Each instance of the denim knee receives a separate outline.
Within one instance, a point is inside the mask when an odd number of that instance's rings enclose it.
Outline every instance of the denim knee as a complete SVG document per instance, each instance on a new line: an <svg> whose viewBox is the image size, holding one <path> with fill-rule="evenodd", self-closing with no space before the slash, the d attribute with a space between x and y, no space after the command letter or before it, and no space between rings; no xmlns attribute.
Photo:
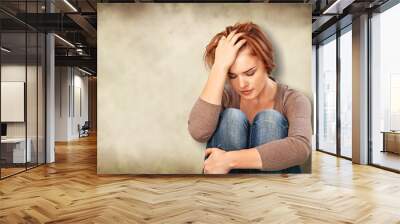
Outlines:
<svg viewBox="0 0 400 224"><path fill-rule="evenodd" d="M240 125L248 127L249 123L247 117L245 113L239 109L233 108L226 108L221 114L221 123L226 124L224 125L229 124Z"/></svg>
<svg viewBox="0 0 400 224"><path fill-rule="evenodd" d="M275 110L268 109L260 112L255 116L251 129L250 136L250 147L254 147L274 140L281 139L287 137L288 133L288 122L284 115Z"/></svg>
<svg viewBox="0 0 400 224"><path fill-rule="evenodd" d="M274 123L283 127L284 128L288 128L288 122L284 115L277 111L272 109L267 109L257 113L253 120L253 124L254 123L265 121L272 123Z"/></svg>
<svg viewBox="0 0 400 224"><path fill-rule="evenodd" d="M221 148L225 150L235 150L240 149L247 148L248 131L250 125L248 120L245 114L241 110L234 108L226 108L220 115L219 122L215 132L210 140L207 145L207 147L216 147Z"/></svg>

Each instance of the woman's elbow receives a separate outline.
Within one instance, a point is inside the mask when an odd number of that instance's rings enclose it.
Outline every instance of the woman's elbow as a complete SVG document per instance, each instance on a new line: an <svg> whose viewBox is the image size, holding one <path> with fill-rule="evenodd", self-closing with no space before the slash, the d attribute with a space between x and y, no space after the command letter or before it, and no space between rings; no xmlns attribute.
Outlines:
<svg viewBox="0 0 400 224"><path fill-rule="evenodd" d="M311 154L312 149L311 144L307 141L301 141L299 148L302 150L298 150L298 165L301 165L305 163L309 158Z"/></svg>
<svg viewBox="0 0 400 224"><path fill-rule="evenodd" d="M205 130L201 128L199 128L194 125L190 123L188 125L188 130L193 139L199 142L204 143L208 141L211 138L212 134L210 131Z"/></svg>

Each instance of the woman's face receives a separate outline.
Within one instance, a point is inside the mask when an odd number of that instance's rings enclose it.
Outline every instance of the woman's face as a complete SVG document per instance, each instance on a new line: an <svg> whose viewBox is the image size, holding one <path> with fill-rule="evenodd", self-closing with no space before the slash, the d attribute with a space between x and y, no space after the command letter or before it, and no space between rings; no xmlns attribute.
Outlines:
<svg viewBox="0 0 400 224"><path fill-rule="evenodd" d="M231 67L228 73L228 78L234 90L243 98L249 100L256 98L261 92L265 86L267 76L265 67L262 61L257 57L251 54L251 50L246 47L244 49L240 50L237 56L235 61Z"/></svg>

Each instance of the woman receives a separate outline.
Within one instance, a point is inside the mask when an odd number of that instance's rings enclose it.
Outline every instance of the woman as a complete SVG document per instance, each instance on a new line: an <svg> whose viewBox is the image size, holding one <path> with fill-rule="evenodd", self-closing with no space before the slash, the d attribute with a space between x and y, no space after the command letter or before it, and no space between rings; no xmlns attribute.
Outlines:
<svg viewBox="0 0 400 224"><path fill-rule="evenodd" d="M219 33L211 40L206 49L205 56L205 61L210 69L208 79L200 96L193 107L189 116L188 127L190 133L194 139L200 142L207 142L206 157L203 170L207 174L221 174L243 172L256 172L301 173L300 167L309 157L311 150L311 104L306 96L275 81L270 76L275 66L272 45L260 28L254 23L241 23L226 27L225 31Z"/></svg>

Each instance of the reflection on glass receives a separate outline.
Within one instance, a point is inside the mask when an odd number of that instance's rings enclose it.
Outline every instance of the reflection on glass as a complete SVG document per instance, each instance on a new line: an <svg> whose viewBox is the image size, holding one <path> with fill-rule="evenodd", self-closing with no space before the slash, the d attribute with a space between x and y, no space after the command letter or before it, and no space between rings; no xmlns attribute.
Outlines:
<svg viewBox="0 0 400 224"><path fill-rule="evenodd" d="M341 70L340 75L340 109L341 131L341 155L351 158L352 156L352 34L351 30L341 35L340 40L340 66Z"/></svg>
<svg viewBox="0 0 400 224"><path fill-rule="evenodd" d="M389 150L383 144L385 140L382 132L400 131L400 102L399 98L400 94L400 66L399 59L400 45L398 41L400 38L400 34L396 28L397 24L400 19L400 5L397 5L382 13L374 15L372 19L372 78L371 83L372 93L372 97L371 101L372 107L371 119L372 123L372 163L393 169L400 170L400 141L397 141L400 137L394 138L385 143L389 145L394 145L394 149L399 149L399 153L394 150Z"/></svg>
<svg viewBox="0 0 400 224"><path fill-rule="evenodd" d="M7 15L0 12L0 19L3 25L0 30L1 58L0 57L1 73L1 128L2 138L0 146L0 178L4 178L11 175L36 166L45 162L45 72L44 68L46 55L45 52L45 35L16 21ZM5 7L19 11L21 16L24 12L33 13L43 13L45 9L45 0L40 1L0 1L0 7Z"/></svg>
<svg viewBox="0 0 400 224"><path fill-rule="evenodd" d="M25 170L26 161L30 161L30 152L29 143L26 145L26 123L24 115L25 111L25 105L24 105L26 85L26 54L25 33L1 33L1 44L3 48L6 47L9 51L2 51L1 62L1 121L6 130L4 131L1 142L2 178Z"/></svg>
<svg viewBox="0 0 400 224"><path fill-rule="evenodd" d="M27 141L29 145L28 148L31 151L30 156L31 157L27 164L27 168L33 167L37 165L37 152L38 148L37 139L37 114L37 90L38 92L37 85L38 74L37 65L38 60L37 51L37 41L38 41L36 32L28 32L27 35L27 54L28 52L27 59L28 59L27 64L27 109Z"/></svg>
<svg viewBox="0 0 400 224"><path fill-rule="evenodd" d="M45 53L45 35L39 32L38 38L39 36L38 45L38 78L37 76L38 88L38 137L37 135L38 155L37 159L39 164L45 163L45 69L44 71L46 54Z"/></svg>
<svg viewBox="0 0 400 224"><path fill-rule="evenodd" d="M318 145L319 149L332 153L336 153L336 41L334 37L333 40L329 42L319 46L318 51L318 56L319 58L318 63L319 67L318 72L318 133Z"/></svg>

